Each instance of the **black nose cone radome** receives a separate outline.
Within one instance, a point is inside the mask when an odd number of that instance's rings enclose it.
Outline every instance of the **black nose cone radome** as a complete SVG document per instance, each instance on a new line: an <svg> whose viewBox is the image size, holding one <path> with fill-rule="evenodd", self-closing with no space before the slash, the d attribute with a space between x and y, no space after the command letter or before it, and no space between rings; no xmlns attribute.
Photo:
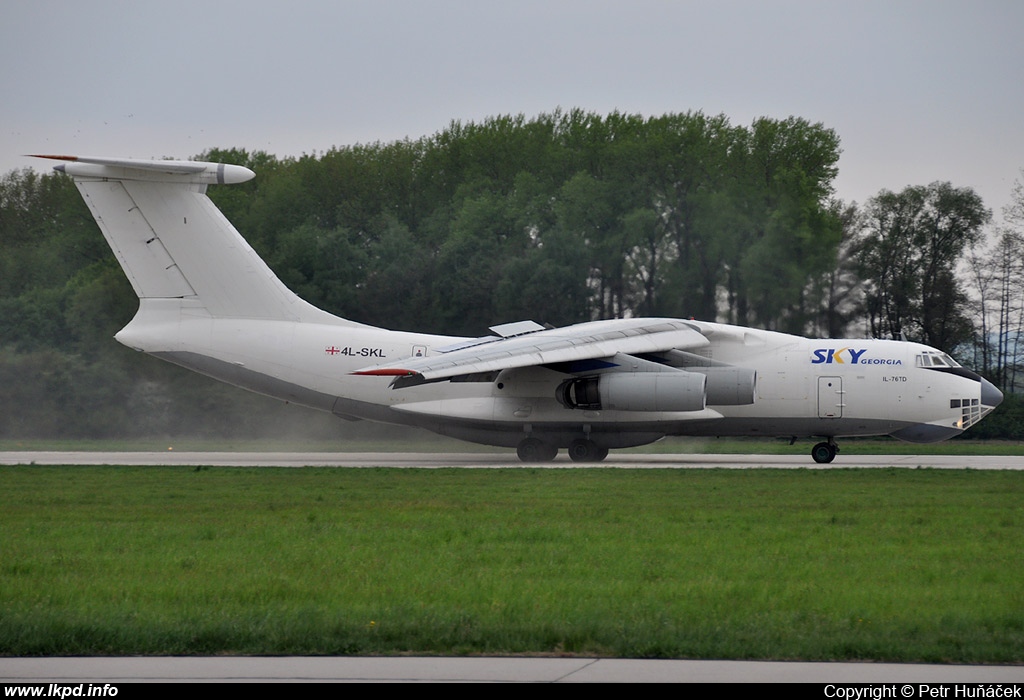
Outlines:
<svg viewBox="0 0 1024 700"><path fill-rule="evenodd" d="M995 408L1003 401L1003 393L986 379L981 378L981 404L988 407Z"/></svg>

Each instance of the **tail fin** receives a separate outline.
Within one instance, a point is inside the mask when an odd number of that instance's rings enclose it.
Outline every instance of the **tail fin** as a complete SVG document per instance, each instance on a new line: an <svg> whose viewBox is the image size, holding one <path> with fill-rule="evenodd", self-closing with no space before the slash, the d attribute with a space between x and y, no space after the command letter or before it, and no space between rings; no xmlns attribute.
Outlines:
<svg viewBox="0 0 1024 700"><path fill-rule="evenodd" d="M141 301L140 314L145 312L148 300L178 299L192 307L203 307L213 317L281 320L360 325L340 319L311 305L289 291L205 194L207 185L245 182L256 175L242 166L186 161L154 161L62 156L38 156L65 161L55 168L72 177Z"/></svg>

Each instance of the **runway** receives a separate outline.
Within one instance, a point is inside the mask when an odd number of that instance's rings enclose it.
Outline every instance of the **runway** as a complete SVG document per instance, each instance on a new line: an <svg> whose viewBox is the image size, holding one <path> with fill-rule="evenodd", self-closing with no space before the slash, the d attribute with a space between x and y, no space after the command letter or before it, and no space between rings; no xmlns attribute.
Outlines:
<svg viewBox="0 0 1024 700"><path fill-rule="evenodd" d="M95 658L70 657L66 658L0 658L0 683L87 683L99 688L105 683L176 682L494 682L584 683L639 682L668 683L807 683L849 685L870 683L947 684L957 683L1024 684L1024 666L950 666L922 664L733 661L721 660L659 660L588 658L452 657L163 657ZM916 694L901 697L920 697Z"/></svg>
<svg viewBox="0 0 1024 700"><path fill-rule="evenodd" d="M1024 456L870 455L840 454L831 465L818 465L808 456L740 454L611 454L605 461L598 463L574 463L563 454L551 463L524 464L512 453L462 453L364 452L338 453L306 452L201 452L168 450L159 452L94 452L20 451L0 452L0 465L107 465L269 467L343 467L358 468L381 467L412 468L553 468L706 469L712 468L749 469L766 468L783 469L900 468L1007 470L1024 470Z"/></svg>

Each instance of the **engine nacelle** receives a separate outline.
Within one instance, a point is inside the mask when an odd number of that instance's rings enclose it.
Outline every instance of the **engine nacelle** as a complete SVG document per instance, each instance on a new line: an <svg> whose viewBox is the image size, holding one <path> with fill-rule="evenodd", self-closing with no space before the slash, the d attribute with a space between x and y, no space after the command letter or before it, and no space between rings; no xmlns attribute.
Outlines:
<svg viewBox="0 0 1024 700"><path fill-rule="evenodd" d="M657 412L680 412L699 411L705 409L705 391L708 377L699 373L683 371L668 371L664 372L610 373L595 377L572 379L563 382L556 391L556 397L565 407L589 410L615 410Z"/></svg>
<svg viewBox="0 0 1024 700"><path fill-rule="evenodd" d="M706 394L706 405L719 406L749 405L755 403L756 387L756 370L742 367L701 367L688 370L701 373L707 377Z"/></svg>

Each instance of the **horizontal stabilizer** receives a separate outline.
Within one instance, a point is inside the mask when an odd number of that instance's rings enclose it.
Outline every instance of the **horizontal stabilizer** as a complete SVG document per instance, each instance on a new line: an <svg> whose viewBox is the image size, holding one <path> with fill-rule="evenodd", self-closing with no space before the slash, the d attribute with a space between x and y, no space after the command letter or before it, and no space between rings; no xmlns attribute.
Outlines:
<svg viewBox="0 0 1024 700"><path fill-rule="evenodd" d="M82 177L102 179L163 181L202 184L235 184L248 181L255 177L255 172L242 166L218 163L190 161L126 159L57 155L33 155L33 157L65 161L55 169L77 178Z"/></svg>

